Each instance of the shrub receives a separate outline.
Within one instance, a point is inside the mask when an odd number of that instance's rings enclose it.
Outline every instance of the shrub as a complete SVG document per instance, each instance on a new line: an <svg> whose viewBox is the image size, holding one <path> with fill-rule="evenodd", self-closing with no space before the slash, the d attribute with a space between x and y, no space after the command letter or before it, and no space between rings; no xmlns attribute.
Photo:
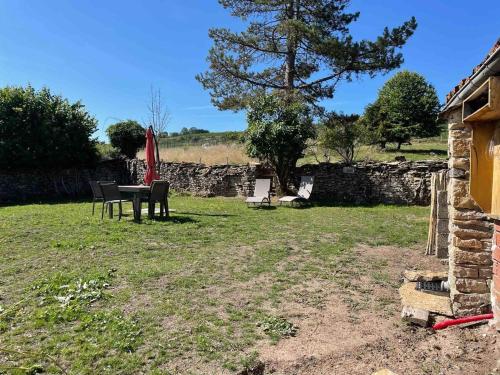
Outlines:
<svg viewBox="0 0 500 375"><path fill-rule="evenodd" d="M365 133L364 128L358 121L359 117L357 114L346 115L342 113L338 114L333 112L328 114L324 122L322 123L319 134L319 143L323 148L335 151L342 159L346 164L352 164L356 155L358 148L362 141Z"/></svg>
<svg viewBox="0 0 500 375"><path fill-rule="evenodd" d="M250 106L247 113L248 127L246 134L246 147L248 155L268 163L275 170L279 183L280 193L286 193L291 173L297 162L303 156L307 146L307 140L315 135L309 108L298 98L288 98L277 95L261 95L254 100Z"/></svg>
<svg viewBox="0 0 500 375"><path fill-rule="evenodd" d="M72 103L58 95L53 95L47 87L37 91L31 86L25 87L7 87L0 89L0 168L5 169L42 168L63 168L88 165L94 163L97 159L96 140L91 137L96 129L97 121L86 111L84 106L79 102Z"/></svg>
<svg viewBox="0 0 500 375"><path fill-rule="evenodd" d="M103 142L98 142L97 144L97 148L99 156L101 160L109 160L119 158L120 154L119 150L115 149L111 144Z"/></svg>
<svg viewBox="0 0 500 375"><path fill-rule="evenodd" d="M110 140L111 145L120 151L120 153L129 158L135 158L138 150L145 146L145 130L137 121L131 120L128 120L120 122L113 125L109 126L106 132Z"/></svg>

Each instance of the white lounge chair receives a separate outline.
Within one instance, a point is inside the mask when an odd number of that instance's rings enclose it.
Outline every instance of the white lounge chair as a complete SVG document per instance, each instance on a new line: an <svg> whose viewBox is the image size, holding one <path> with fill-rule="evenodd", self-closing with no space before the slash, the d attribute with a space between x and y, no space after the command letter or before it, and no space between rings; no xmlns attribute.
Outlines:
<svg viewBox="0 0 500 375"><path fill-rule="evenodd" d="M254 192L253 197L249 197L245 200L248 206L252 205L256 206L257 205L261 205L266 204L270 206L271 201L270 200L270 195L271 179L256 179Z"/></svg>
<svg viewBox="0 0 500 375"><path fill-rule="evenodd" d="M299 190L296 196L285 196L279 199L280 205L283 203L290 203L292 206L294 202L303 203L308 202L312 192L314 181L314 176L302 176L300 185Z"/></svg>

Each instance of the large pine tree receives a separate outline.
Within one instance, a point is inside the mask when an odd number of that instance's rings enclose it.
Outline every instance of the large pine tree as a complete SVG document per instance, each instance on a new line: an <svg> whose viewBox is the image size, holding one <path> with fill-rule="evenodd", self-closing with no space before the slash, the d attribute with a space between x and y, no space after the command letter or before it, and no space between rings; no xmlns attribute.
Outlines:
<svg viewBox="0 0 500 375"><path fill-rule="evenodd" d="M399 50L413 33L417 25L415 17L391 30L385 28L382 34L373 41L366 40L354 41L348 26L359 18L359 12L351 13L347 11L351 0L218 0L222 6L230 10L232 15L250 22L245 32L234 32L225 28L215 28L208 32L214 43L208 54L209 70L196 77L210 93L213 102L218 108L236 110L244 108L255 94L277 90L284 92L297 91L310 103L332 97L337 83L342 80L350 80L360 74L376 75L400 67L404 58Z"/></svg>

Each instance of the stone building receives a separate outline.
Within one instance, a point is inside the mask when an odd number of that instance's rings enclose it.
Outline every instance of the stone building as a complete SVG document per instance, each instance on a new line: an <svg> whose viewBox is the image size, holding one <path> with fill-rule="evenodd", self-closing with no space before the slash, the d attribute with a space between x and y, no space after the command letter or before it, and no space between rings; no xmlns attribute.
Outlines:
<svg viewBox="0 0 500 375"><path fill-rule="evenodd" d="M441 114L448 124L449 135L448 144L449 151L448 192L449 218L449 278L453 311L456 316L466 316L484 313L494 310L496 328L500 330L500 38L480 65L474 68L472 75L463 80L447 95L446 104Z"/></svg>

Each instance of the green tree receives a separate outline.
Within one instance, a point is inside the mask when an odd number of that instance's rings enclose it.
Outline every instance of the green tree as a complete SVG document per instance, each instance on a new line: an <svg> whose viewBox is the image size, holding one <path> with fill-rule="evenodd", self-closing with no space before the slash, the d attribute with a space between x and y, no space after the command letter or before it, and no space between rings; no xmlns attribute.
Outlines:
<svg viewBox="0 0 500 375"><path fill-rule="evenodd" d="M246 134L246 149L249 156L256 158L267 163L272 167L278 178L280 193L287 193L291 173L299 158L303 157L307 146L307 140L315 136L310 111L307 105L298 99L292 100L288 96L286 99L279 95L259 95L252 103L247 112L248 128Z"/></svg>
<svg viewBox="0 0 500 375"><path fill-rule="evenodd" d="M361 122L372 132L373 141L384 148L387 142L396 142L398 151L402 144L408 142L415 137L421 138L435 136L440 133L440 123L438 116L440 105L435 88L421 75L414 72L402 71L387 81L379 92L377 100L366 108Z"/></svg>
<svg viewBox="0 0 500 375"><path fill-rule="evenodd" d="M358 121L359 115L355 114L347 115L342 113L338 114L333 112L326 115L326 119L321 123L319 134L319 143L323 148L335 151L342 159L347 164L352 164L359 146L362 142L365 135L365 129Z"/></svg>
<svg viewBox="0 0 500 375"><path fill-rule="evenodd" d="M138 150L145 146L145 130L136 120L125 120L127 121L122 121L108 127L106 131L112 146L121 151L119 152L129 158L135 158Z"/></svg>
<svg viewBox="0 0 500 375"><path fill-rule="evenodd" d="M311 104L325 98L332 98L337 83L342 80L349 80L361 74L376 75L399 67L404 60L399 50L418 26L414 18L391 30L385 28L382 34L373 41L368 40L354 41L348 27L359 18L359 12L351 13L346 12L351 0L218 0L223 7L230 10L232 15L250 21L247 31L233 32L226 28L214 28L208 32L214 43L208 54L209 70L196 77L210 93L213 104L220 109L238 110L245 108L256 94L276 90L288 92L297 91Z"/></svg>
<svg viewBox="0 0 500 375"><path fill-rule="evenodd" d="M23 87L12 87L0 88L0 165L1 169L50 168L63 168L85 166L92 164L97 160L96 140L91 137L96 130L97 122L86 110L84 106L79 102L72 103L60 96L52 94L48 88L44 88L38 91L31 86Z"/></svg>

